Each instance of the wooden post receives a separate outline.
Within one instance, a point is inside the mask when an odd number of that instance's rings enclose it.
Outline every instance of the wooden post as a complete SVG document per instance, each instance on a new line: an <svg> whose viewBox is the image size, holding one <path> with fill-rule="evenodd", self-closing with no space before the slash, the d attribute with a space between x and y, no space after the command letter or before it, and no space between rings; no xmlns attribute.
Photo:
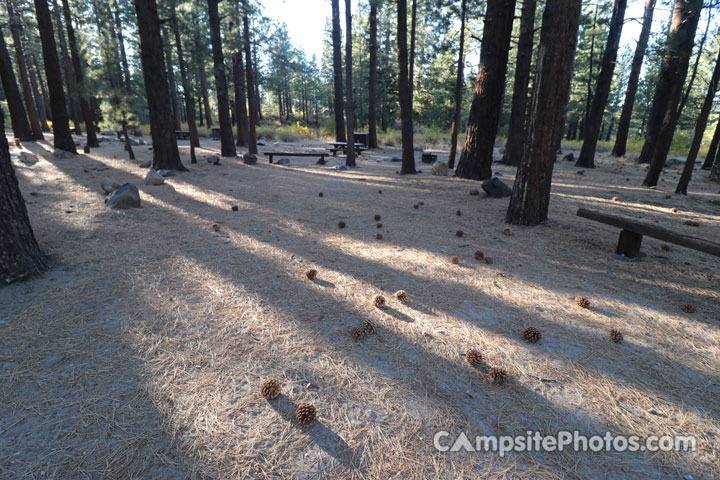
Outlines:
<svg viewBox="0 0 720 480"><path fill-rule="evenodd" d="M643 237L643 235L625 229L620 232L619 240L616 251L617 254L621 254L628 258L635 258L639 253Z"/></svg>

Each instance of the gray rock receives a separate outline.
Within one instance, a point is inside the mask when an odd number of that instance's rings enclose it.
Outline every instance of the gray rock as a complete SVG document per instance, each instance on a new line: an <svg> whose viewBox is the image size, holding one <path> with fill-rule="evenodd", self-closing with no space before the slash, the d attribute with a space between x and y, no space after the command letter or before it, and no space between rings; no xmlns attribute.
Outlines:
<svg viewBox="0 0 720 480"><path fill-rule="evenodd" d="M140 208L141 204L140 195L137 187L131 183L125 183L112 193L105 198L105 203L106 207L116 209L123 209Z"/></svg>
<svg viewBox="0 0 720 480"><path fill-rule="evenodd" d="M169 177L174 176L176 175L176 171L172 169L163 169L158 171L158 173L164 177Z"/></svg>
<svg viewBox="0 0 720 480"><path fill-rule="evenodd" d="M344 165L337 165L333 167L331 167L332 170L336 170L341 171L348 170L348 167Z"/></svg>
<svg viewBox="0 0 720 480"><path fill-rule="evenodd" d="M257 156L254 154L248 153L243 156L243 163L247 164L248 165L253 165L257 164Z"/></svg>
<svg viewBox="0 0 720 480"><path fill-rule="evenodd" d="M483 182L481 186L488 196L492 198L500 198L507 197L512 195L512 189L496 177L494 177Z"/></svg>
<svg viewBox="0 0 720 480"><path fill-rule="evenodd" d="M665 163L665 167L670 167L683 164L685 163L685 160L684 160L677 158L668 158Z"/></svg>
<svg viewBox="0 0 720 480"><path fill-rule="evenodd" d="M574 154L572 153L568 153L563 157L563 161L570 162L574 162L575 160Z"/></svg>
<svg viewBox="0 0 720 480"><path fill-rule="evenodd" d="M146 160L146 161L141 163L139 166L142 168L150 168L152 165L152 160Z"/></svg>
<svg viewBox="0 0 720 480"><path fill-rule="evenodd" d="M27 152L21 152L19 156L19 161L26 165L31 166L37 163L39 161L38 160L37 156L31 153Z"/></svg>
<svg viewBox="0 0 720 480"><path fill-rule="evenodd" d="M109 178L110 177L105 177L104 181L101 183L101 187L103 191L107 194L109 194L119 189L121 185L113 179Z"/></svg>
<svg viewBox="0 0 720 480"><path fill-rule="evenodd" d="M290 164L290 160L287 158L282 158L275 162L278 165L288 165Z"/></svg>
<svg viewBox="0 0 720 480"><path fill-rule="evenodd" d="M145 178L145 183L149 185L162 185L165 181L164 177L159 173L153 169L150 169L147 174Z"/></svg>
<svg viewBox="0 0 720 480"><path fill-rule="evenodd" d="M432 167L433 175L438 176L447 176L449 173L449 168L447 162L439 161L438 161L434 163Z"/></svg>
<svg viewBox="0 0 720 480"><path fill-rule="evenodd" d="M472 189L474 190L470 190L469 194L472 196L476 196L479 195L479 191L476 189Z"/></svg>
<svg viewBox="0 0 720 480"><path fill-rule="evenodd" d="M390 161L393 162L397 163L402 162L402 158L398 157L392 157Z"/></svg>
<svg viewBox="0 0 720 480"><path fill-rule="evenodd" d="M207 163L210 163L219 164L220 160L220 157L217 155L208 155L210 156L206 157Z"/></svg>
<svg viewBox="0 0 720 480"><path fill-rule="evenodd" d="M267 140L263 137L261 137L257 142L257 144L255 145L262 146L266 146L267 144Z"/></svg>
<svg viewBox="0 0 720 480"><path fill-rule="evenodd" d="M53 153L54 158L59 159L70 159L75 158L76 155L71 152L66 151L58 149L55 149Z"/></svg>
<svg viewBox="0 0 720 480"><path fill-rule="evenodd" d="M102 131L101 134L106 136L113 137L117 137L117 133L116 131L112 129L107 129L109 130Z"/></svg>

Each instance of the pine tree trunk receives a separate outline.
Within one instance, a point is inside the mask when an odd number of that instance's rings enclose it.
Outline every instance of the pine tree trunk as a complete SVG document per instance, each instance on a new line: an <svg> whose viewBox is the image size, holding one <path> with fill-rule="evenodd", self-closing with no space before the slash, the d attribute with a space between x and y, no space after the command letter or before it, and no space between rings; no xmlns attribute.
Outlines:
<svg viewBox="0 0 720 480"><path fill-rule="evenodd" d="M536 225L547 219L548 213L553 168L556 159L555 140L557 136L557 130L562 128L561 121L569 90L578 30L578 24L581 7L581 0L547 0L543 17L541 38L539 47L534 88L527 128L527 138L521 163L518 169L510 202L505 221L512 224Z"/></svg>
<svg viewBox="0 0 720 480"><path fill-rule="evenodd" d="M412 92L409 80L409 75L407 35L407 0L397 0L397 34L398 56L398 85L401 125L402 147L402 157L401 174L416 174L414 154L413 131L412 104Z"/></svg>
<svg viewBox="0 0 720 480"><path fill-rule="evenodd" d="M369 48L370 52L369 93L369 109L368 113L369 135L369 147L372 149L378 148L377 131L377 52L378 48L377 43L377 18L378 8L376 0L370 0L370 31Z"/></svg>
<svg viewBox="0 0 720 480"><path fill-rule="evenodd" d="M410 54L409 52L409 81L411 96L411 102L414 106L414 79L415 67L416 45L417 10L417 0L412 0L411 13Z"/></svg>
<svg viewBox="0 0 720 480"><path fill-rule="evenodd" d="M235 93L235 101L237 112L237 146L248 147L249 143L249 122L247 110L247 100L245 76L245 71L243 61L243 54L242 50L238 50L234 57L233 70Z"/></svg>
<svg viewBox="0 0 720 480"><path fill-rule="evenodd" d="M710 176L709 175L710 180L716 182L720 182L720 155L716 155L713 165L711 169Z"/></svg>
<svg viewBox="0 0 720 480"><path fill-rule="evenodd" d="M212 51L217 100L218 106L218 116L220 129L221 145L221 155L224 157L233 157L237 156L229 110L229 101L227 83L224 64L218 7L218 0L207 0L210 24Z"/></svg>
<svg viewBox="0 0 720 480"><path fill-rule="evenodd" d="M335 129L337 142L346 142L343 101L343 82L340 19L339 0L331 0L332 4L332 24L333 70L334 96Z"/></svg>
<svg viewBox="0 0 720 480"><path fill-rule="evenodd" d="M351 167L355 167L354 128L355 115L354 114L353 83L352 78L352 23L351 0L345 0L346 16L346 92L347 102L346 106L347 132L346 166Z"/></svg>
<svg viewBox="0 0 720 480"><path fill-rule="evenodd" d="M10 159L9 147L5 134L0 136L0 284L8 284L14 281L23 279L46 269L46 264L32 230L24 200ZM4 131L4 125L1 118L5 116L0 111L0 131Z"/></svg>
<svg viewBox="0 0 720 480"><path fill-rule="evenodd" d="M249 146L248 144L249 153L258 154L256 127L259 117L257 113L255 71L252 59L249 22L250 9L247 0L243 0L243 30L247 89L249 128Z"/></svg>
<svg viewBox="0 0 720 480"><path fill-rule="evenodd" d="M461 0L461 19L460 40L458 56L458 61L456 73L456 78L453 119L451 134L450 151L448 162L449 169L454 169L457 151L457 143L459 130L460 126L462 101L465 85L464 72L465 60L464 56L465 38L465 28L467 8L467 0ZM531 1L533 4L536 0L526 0L526 4ZM521 43L522 41L522 32L521 34Z"/></svg>
<svg viewBox="0 0 720 480"><path fill-rule="evenodd" d="M0 76L11 117L11 121L14 137L24 141L33 141L34 137L25 110L12 66L12 64L4 37L4 35L0 30ZM4 132L0 132L2 137L4 137Z"/></svg>
<svg viewBox="0 0 720 480"><path fill-rule="evenodd" d="M77 153L74 141L70 132L68 115L66 108L66 98L63 90L62 77L57 54L57 50L47 0L34 0L38 27L40 33L45 69L50 97L53 123L54 147L68 152Z"/></svg>
<svg viewBox="0 0 720 480"><path fill-rule="evenodd" d="M123 31L119 8L117 0L113 0L113 12L117 34L117 38L120 52L120 58L124 75L126 92L132 95L133 91L132 84L127 56L124 41Z"/></svg>
<svg viewBox="0 0 720 480"><path fill-rule="evenodd" d="M33 66L28 57L26 56L25 60L27 64L32 95L34 99L35 108L38 113L38 119L43 132L51 132L47 122L48 118L47 117L46 104L45 100L38 89L38 80Z"/></svg>
<svg viewBox="0 0 720 480"><path fill-rule="evenodd" d="M163 28L162 31L163 42L165 49L166 70L168 75L168 81L171 98L171 103L176 131L177 130L181 130L181 116L182 116L180 107L176 81L174 71L174 65L172 57L172 49L169 37L169 33L167 29Z"/></svg>
<svg viewBox="0 0 720 480"><path fill-rule="evenodd" d="M186 113L188 128L190 135L191 159L191 163L197 163L195 148L200 146L198 133L196 124L194 99L184 56L177 18L177 6L173 1L172 8L172 25L181 76L186 109Z"/></svg>
<svg viewBox="0 0 720 480"><path fill-rule="evenodd" d="M515 0L488 0L484 26L482 47L474 94L469 116L464 146L455 175L462 178L484 180L492 177L493 152L504 95L507 65L515 7Z"/></svg>
<svg viewBox="0 0 720 480"><path fill-rule="evenodd" d="M693 48L694 38L703 4L702 0L676 0L674 8L672 21L658 83L655 92L649 123L659 124L660 128L652 136L649 128L645 143L654 147L651 148L650 165L643 186L656 186L670 148L678 117L677 110L689 65L689 59ZM661 118L659 123L657 117Z"/></svg>
<svg viewBox="0 0 720 480"><path fill-rule="evenodd" d="M642 67L652 26L653 15L655 6L657 0L646 0L641 33L636 47L627 84L625 97L620 119L618 125L616 140L611 154L618 157L625 155L626 151L630 125L633 110Z"/></svg>
<svg viewBox="0 0 720 480"><path fill-rule="evenodd" d="M680 118L692 91L697 74L700 62L705 52L704 47L706 43L712 19L712 14L709 15L705 30L698 47L698 52L696 56L691 75L689 80L685 86L685 91L676 112L677 120Z"/></svg>
<svg viewBox="0 0 720 480"><path fill-rule="evenodd" d="M73 26L71 14L69 7L68 0L62 0L63 10L68 38L69 48L72 59L73 69L78 90L80 108L85 123L87 144L90 148L94 148L98 147L97 137L92 115L87 99L80 92L84 83L84 77Z"/></svg>
<svg viewBox="0 0 720 480"><path fill-rule="evenodd" d="M675 192L687 195L687 188L691 178L707 124L707 121L712 108L714 99L720 79L720 52L719 50L712 77L710 81L704 102L696 122L695 131L690 150L687 157L684 168Z"/></svg>
<svg viewBox="0 0 720 480"><path fill-rule="evenodd" d="M60 8L58 5L57 0L53 0L53 14L57 27L60 50L62 57L63 71L66 81L69 98L71 116L75 127L75 133L78 135L82 134L82 128L81 109L79 103L77 86L75 77L71 62L60 13Z"/></svg>
<svg viewBox="0 0 720 480"><path fill-rule="evenodd" d="M26 111L34 139L39 140L44 140L43 130L38 117L34 102L22 45L20 33L21 27L15 15L13 0L6 0L6 5L8 13L10 30L12 36L18 70Z"/></svg>
<svg viewBox="0 0 720 480"><path fill-rule="evenodd" d="M618 49L623 27L627 0L615 0L607 41L603 55L601 68L598 77L591 108L585 124L585 137L576 166L586 168L595 168L594 159L598 141L602 136L601 130L602 122L615 68Z"/></svg>
<svg viewBox="0 0 720 480"><path fill-rule="evenodd" d="M45 120L52 122L52 110L50 97L45 86L45 80L43 79L42 70L39 65L37 58L33 52L31 52L28 59L32 62L32 66L34 69L36 81L36 88L39 88L39 94L37 98L42 102ZM46 124L44 127L49 131L49 127Z"/></svg>
<svg viewBox="0 0 720 480"><path fill-rule="evenodd" d="M138 31L140 39L140 53L149 111L153 146L153 166L155 170L169 169L186 170L181 162L176 140L170 103L170 98L164 60L161 32L157 9L156 0L134 0L137 17Z"/></svg>
<svg viewBox="0 0 720 480"><path fill-rule="evenodd" d="M718 118L717 124L710 144L708 152L704 160L701 170L710 170L717 154L718 148L720 144L720 118Z"/></svg>
<svg viewBox="0 0 720 480"><path fill-rule="evenodd" d="M502 163L515 166L519 165L523 153L529 84L531 69L533 45L535 29L536 0L524 0L520 22L520 32L517 50L517 55L509 129L505 152L503 156ZM562 128L559 133L562 137Z"/></svg>

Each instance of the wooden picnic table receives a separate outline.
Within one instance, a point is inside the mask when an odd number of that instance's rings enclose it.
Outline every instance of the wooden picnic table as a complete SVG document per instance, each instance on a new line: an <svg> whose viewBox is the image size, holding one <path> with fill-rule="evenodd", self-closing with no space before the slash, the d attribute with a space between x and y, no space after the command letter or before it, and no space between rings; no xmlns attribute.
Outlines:
<svg viewBox="0 0 720 480"><path fill-rule="evenodd" d="M332 152L333 156L336 156L337 152L346 152L348 147L348 142L331 142L328 144L332 145L332 148L328 149ZM354 143L354 149L357 155L361 155L361 152L369 149L362 143Z"/></svg>
<svg viewBox="0 0 720 480"><path fill-rule="evenodd" d="M189 131L177 130L175 132L177 139L188 139L190 135L190 133Z"/></svg>

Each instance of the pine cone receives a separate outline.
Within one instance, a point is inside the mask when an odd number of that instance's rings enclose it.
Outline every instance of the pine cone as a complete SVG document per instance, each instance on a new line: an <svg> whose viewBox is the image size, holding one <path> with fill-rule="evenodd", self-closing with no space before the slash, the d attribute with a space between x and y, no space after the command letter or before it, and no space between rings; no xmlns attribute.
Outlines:
<svg viewBox="0 0 720 480"><path fill-rule="evenodd" d="M580 296L576 297L575 296L575 301L578 306L582 308L589 308L590 306L590 301L588 300L584 297L578 297Z"/></svg>
<svg viewBox="0 0 720 480"><path fill-rule="evenodd" d="M381 215L377 214L374 217L375 221L380 221L381 219Z"/></svg>
<svg viewBox="0 0 720 480"><path fill-rule="evenodd" d="M397 290L399 291L395 292L394 296L399 302L403 303L403 304L407 302L407 293L403 290Z"/></svg>
<svg viewBox="0 0 720 480"><path fill-rule="evenodd" d="M503 231L504 235L512 235L512 232L510 228L505 228Z"/></svg>
<svg viewBox="0 0 720 480"><path fill-rule="evenodd" d="M464 236L464 232L461 230L457 230L456 232L456 236L458 237L462 237Z"/></svg>
<svg viewBox="0 0 720 480"><path fill-rule="evenodd" d="M383 226L383 224L381 223L377 223L377 228L382 228Z"/></svg>
<svg viewBox="0 0 720 480"><path fill-rule="evenodd" d="M376 239L378 240L382 240L383 239L383 235L381 233L377 233L376 235Z"/></svg>
<svg viewBox="0 0 720 480"><path fill-rule="evenodd" d="M384 296L378 294L373 297L372 301L373 305L377 308L380 308L384 306L386 302Z"/></svg>
<svg viewBox="0 0 720 480"><path fill-rule="evenodd" d="M307 426L312 425L316 420L317 415L316 408L312 404L308 403L303 403L297 408L296 413L296 418L298 422L302 425Z"/></svg>
<svg viewBox="0 0 720 480"><path fill-rule="evenodd" d="M280 393L280 384L274 379L271 378L264 381L261 385L261 393L264 398L270 400L277 398Z"/></svg>
<svg viewBox="0 0 720 480"><path fill-rule="evenodd" d="M484 258L484 254L482 251L478 250L477 250L474 255L476 260L481 260Z"/></svg>
<svg viewBox="0 0 720 480"><path fill-rule="evenodd" d="M452 256L451 259L451 263L454 264L458 264L459 262L459 260L457 256Z"/></svg>
<svg viewBox="0 0 720 480"><path fill-rule="evenodd" d="M684 306L683 304L682 310L686 313L695 313L696 309L696 307L692 304L685 304Z"/></svg>
<svg viewBox="0 0 720 480"><path fill-rule="evenodd" d="M372 334L375 332L375 328L373 324L371 322L367 321L366 320L363 324L363 329L366 334Z"/></svg>
<svg viewBox="0 0 720 480"><path fill-rule="evenodd" d="M318 196L321 197L325 196L324 195L323 192L319 192Z"/></svg>
<svg viewBox="0 0 720 480"><path fill-rule="evenodd" d="M456 215L457 216L462 216L462 214L461 210L457 210Z"/></svg>
<svg viewBox="0 0 720 480"><path fill-rule="evenodd" d="M485 257L484 260L486 264L492 264L493 262L493 258L489 257Z"/></svg>
<svg viewBox="0 0 720 480"><path fill-rule="evenodd" d="M365 334L365 332L362 328L354 327L350 329L350 334L354 339L359 340L363 338Z"/></svg>
<svg viewBox="0 0 720 480"><path fill-rule="evenodd" d="M346 227L346 223L342 221L341 220L338 224L338 227L342 229Z"/></svg>
<svg viewBox="0 0 720 480"><path fill-rule="evenodd" d="M317 270L313 269L309 269L305 272L305 276L310 280L314 280L317 276L318 273Z"/></svg>
<svg viewBox="0 0 720 480"><path fill-rule="evenodd" d="M489 372L488 376L491 381L496 384L502 384L506 380L507 376L507 372L503 369L499 367L492 367Z"/></svg>
<svg viewBox="0 0 720 480"><path fill-rule="evenodd" d="M624 339L623 335L619 330L615 329L611 329L609 335L609 340L613 342L618 344L622 343Z"/></svg>
<svg viewBox="0 0 720 480"><path fill-rule="evenodd" d="M531 343L536 343L541 340L542 336L541 332L537 328L533 327L528 327L523 333L525 340Z"/></svg>
<svg viewBox="0 0 720 480"><path fill-rule="evenodd" d="M466 359L468 363L474 367L479 367L482 363L482 354L478 351L473 349L469 349L466 353Z"/></svg>

